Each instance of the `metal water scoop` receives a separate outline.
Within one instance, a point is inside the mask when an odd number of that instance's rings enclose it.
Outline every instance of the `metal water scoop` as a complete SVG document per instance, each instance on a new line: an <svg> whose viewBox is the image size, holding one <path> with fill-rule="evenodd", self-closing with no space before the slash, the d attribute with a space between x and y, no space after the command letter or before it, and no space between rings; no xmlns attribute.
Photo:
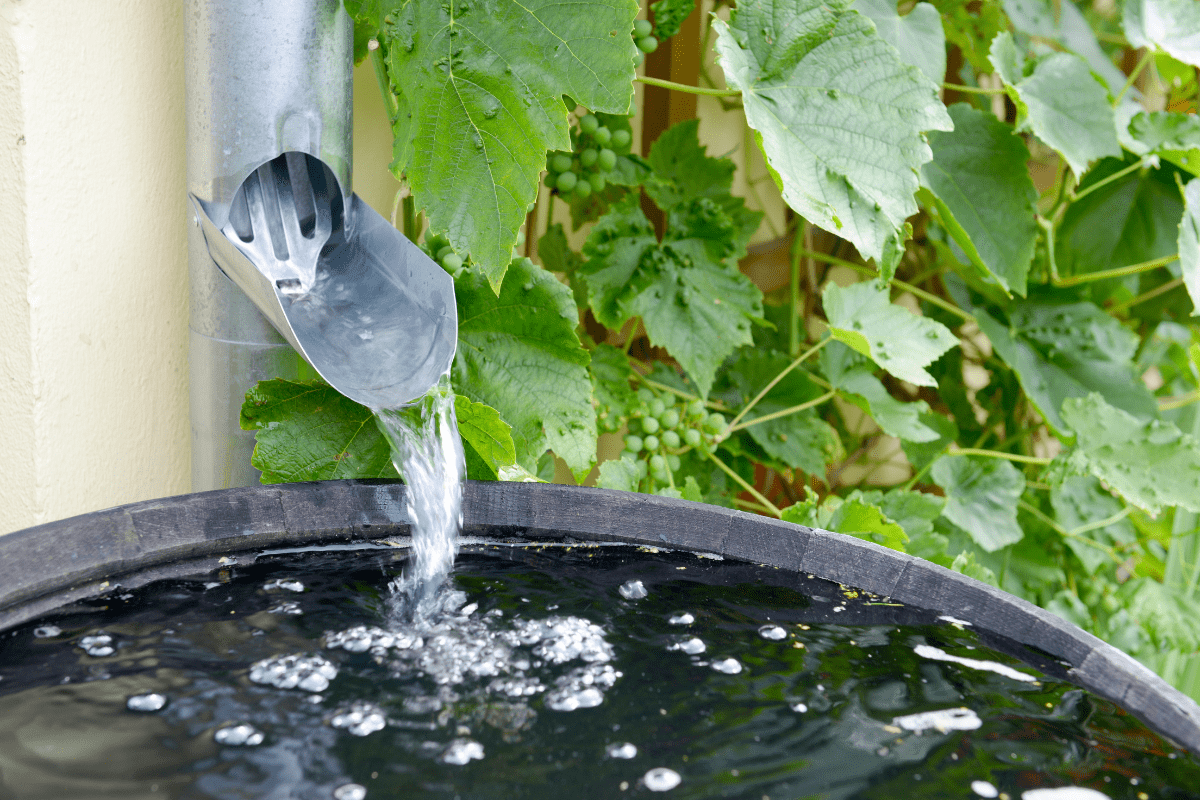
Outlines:
<svg viewBox="0 0 1200 800"><path fill-rule="evenodd" d="M457 318L452 279L444 270L356 195L350 194L348 206L333 170L312 154L292 151L278 156L253 170L237 190L222 225L216 221L217 209L194 195L190 197L211 256L220 269L242 289L288 342L339 392L374 409L399 407L423 395L449 368L457 343Z"/></svg>

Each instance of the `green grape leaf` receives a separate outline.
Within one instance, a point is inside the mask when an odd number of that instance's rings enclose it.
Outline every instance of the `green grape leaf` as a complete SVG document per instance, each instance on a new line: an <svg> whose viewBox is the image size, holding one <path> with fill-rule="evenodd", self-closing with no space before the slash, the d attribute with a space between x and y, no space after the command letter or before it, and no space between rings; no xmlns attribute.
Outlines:
<svg viewBox="0 0 1200 800"><path fill-rule="evenodd" d="M863 500L856 491L837 506L829 521L829 529L835 532L851 535L896 550L903 551L908 538L902 526L890 518L878 507Z"/></svg>
<svg viewBox="0 0 1200 800"><path fill-rule="evenodd" d="M905 441L926 442L939 439L938 432L924 424L920 419L931 411L926 401L902 402L891 396L878 378L866 371L857 371L847 375L836 387L843 392L844 399L860 408L872 418L884 433Z"/></svg>
<svg viewBox="0 0 1200 800"><path fill-rule="evenodd" d="M537 245L537 256L546 270L564 275L571 289L577 307L584 307L587 303L587 287L578 271L585 261L578 253L571 249L561 223L549 225L546 231L539 239Z"/></svg>
<svg viewBox="0 0 1200 800"><path fill-rule="evenodd" d="M1077 176L1083 176L1091 162L1106 156L1120 156L1121 150L1116 135L1115 118L1105 88L1094 78L1088 63L1078 56L1066 53L1054 53L1040 60L1031 75L1022 78L1015 68L1018 61L1011 34L1006 32L998 35L992 44L993 63L1018 111L1018 130L1030 130L1042 141L1060 153Z"/></svg>
<svg viewBox="0 0 1200 800"><path fill-rule="evenodd" d="M822 297L832 336L866 356L894 376L920 386L936 386L936 381L924 368L959 342L956 336L941 323L915 314L889 301L889 293L872 282L854 284L844 289L831 281L824 291Z"/></svg>
<svg viewBox="0 0 1200 800"><path fill-rule="evenodd" d="M695 8L696 0L659 0L651 5L654 16L654 35L660 40L669 38L677 34L682 24Z"/></svg>
<svg viewBox="0 0 1200 800"><path fill-rule="evenodd" d="M942 511L943 516L970 536L973 541L989 553L1021 540L1024 534L1017 522L1017 503L1025 488L1025 478L1010 462L1000 459L989 459L966 456L944 455L935 462L929 472L933 481L945 491L946 503Z"/></svg>
<svg viewBox="0 0 1200 800"><path fill-rule="evenodd" d="M1184 282L1193 304L1193 316L1200 315L1200 179L1191 179L1184 189L1185 209L1179 225L1177 245Z"/></svg>
<svg viewBox="0 0 1200 800"><path fill-rule="evenodd" d="M457 393L494 408L511 427L518 463L531 472L548 446L582 479L594 463L597 432L588 367L589 359L577 336L578 313L568 288L543 269L522 258L512 260L498 296L493 293L487 280L478 270L463 270L454 281L459 313L458 346L451 375Z"/></svg>
<svg viewBox="0 0 1200 800"><path fill-rule="evenodd" d="M992 2L980 3L975 0L929 0L939 10L948 43L958 46L964 58L976 74L985 74L992 71L988 56L988 48L997 33L1008 29L1009 22L1000 3Z"/></svg>
<svg viewBox="0 0 1200 800"><path fill-rule="evenodd" d="M1136 113L1129 121L1128 132L1139 147L1135 151L1139 156L1150 152L1195 175L1200 175L1200 119L1197 115L1162 111Z"/></svg>
<svg viewBox="0 0 1200 800"><path fill-rule="evenodd" d="M1058 524L1069 532L1110 518L1122 511L1123 505L1102 488L1098 480L1091 475L1070 477L1051 487L1050 500ZM1102 565L1114 563L1109 554L1097 544L1111 549L1115 545L1124 545L1136 541L1136 533L1127 519L1120 519L1110 524L1064 538L1064 543L1079 559L1088 573L1093 575Z"/></svg>
<svg viewBox="0 0 1200 800"><path fill-rule="evenodd" d="M635 49L630 33L638 8L634 0L592 0L583 14L576 7L549 0L493 4L388 0L360 8L360 17L374 15L381 32L390 83L399 107L393 126L395 140L393 173L405 177L419 206L425 208L433 232L445 232L453 246L481 267L495 291L499 290L519 228L536 197L547 150L567 150L571 147L564 94L593 110L628 114L631 105Z"/></svg>
<svg viewBox="0 0 1200 800"><path fill-rule="evenodd" d="M949 130L952 124L926 75L903 62L894 48L882 39L870 21L847 7L848 0L742 0L727 23L715 18L716 47L729 87L740 89L748 123L757 132L759 144L789 206L809 221L851 242L864 257L877 259L882 274L889 278L906 237L905 220L916 212L917 171L932 155L921 134L930 130Z"/></svg>
<svg viewBox="0 0 1200 800"><path fill-rule="evenodd" d="M691 119L674 125L660 135L653 145L647 160L652 172L645 181L645 190L660 208L666 209L704 197L714 198L729 194L736 166L729 158L715 158L707 156L705 147L699 143L698 133L699 119Z"/></svg>
<svg viewBox="0 0 1200 800"><path fill-rule="evenodd" d="M593 394L599 407L599 413L601 424L607 422L606 428L612 430L620 426L622 417L626 416L636 404L636 397L630 383L635 376L627 354L611 345L601 344L592 351L589 369L593 386Z"/></svg>
<svg viewBox="0 0 1200 800"><path fill-rule="evenodd" d="M1068 49L1086 60L1092 71L1104 81L1114 95L1125 83L1126 77L1105 54L1085 16L1073 2L1062 3L1051 0L1003 0L1003 8L1016 29L1029 35L1061 43Z"/></svg>
<svg viewBox="0 0 1200 800"><path fill-rule="evenodd" d="M874 22L879 35L896 49L905 63L918 67L935 86L940 86L946 76L946 39L942 24L941 16L935 7L925 2L919 2L903 17L898 14L896 3L885 0L854 0L851 7Z"/></svg>
<svg viewBox="0 0 1200 800"><path fill-rule="evenodd" d="M830 509L822 509L819 504L819 497L809 486L805 485L804 490L806 494L806 498L782 509L781 520L813 528L827 529L827 523L832 513Z"/></svg>
<svg viewBox="0 0 1200 800"><path fill-rule="evenodd" d="M1011 320L1007 328L985 311L977 308L975 314L980 328L991 342L996 353L1015 373L1027 396L1057 435L1069 429L1059 412L1065 399L1099 392L1114 405L1139 416L1150 417L1156 414L1156 401L1134 370L1133 359L1139 339L1094 304L1083 302L1068 304L1031 300L1012 304L1009 310Z"/></svg>
<svg viewBox="0 0 1200 800"><path fill-rule="evenodd" d="M1192 0L1125 0L1123 12L1123 26L1127 39L1134 48L1143 47L1162 50L1178 60L1193 66L1200 66L1200 4Z"/></svg>
<svg viewBox="0 0 1200 800"><path fill-rule="evenodd" d="M954 240L977 268L997 281L1004 290L1024 296L1038 230L1035 218L1037 193L1025 165L1031 156L1022 139L992 114L976 110L967 104L955 104L948 109L955 126L952 132L930 132L929 139L934 159L922 167L922 182L935 196L939 216Z"/></svg>
<svg viewBox="0 0 1200 800"><path fill-rule="evenodd" d="M864 493L864 497L879 507L888 518L893 520L902 527L910 539L928 534L933 532L935 520L939 517L946 502L944 498L928 493L899 489L892 489L876 500L871 499L873 492Z"/></svg>
<svg viewBox="0 0 1200 800"><path fill-rule="evenodd" d="M1056 261L1060 275L1068 276L1122 267L1163 257L1176 252L1178 227L1184 208L1178 189L1168 173L1156 170L1140 175L1135 172L1103 185L1071 204L1064 216L1056 235ZM1084 189L1122 169L1127 164L1114 159L1099 163L1080 186Z"/></svg>
<svg viewBox="0 0 1200 800"><path fill-rule="evenodd" d="M751 323L762 319L761 291L738 271L733 259L714 259L710 250L711 241L698 238L666 239L660 243L638 204L638 196L631 194L600 219L584 244L584 255L590 259L583 269L589 289L589 302L598 321L615 329L631 318L639 316L652 344L665 347L689 375L702 396L707 395L719 364L740 345L752 344Z"/></svg>
<svg viewBox="0 0 1200 800"><path fill-rule="evenodd" d="M931 412L920 416L920 423L935 431L938 437L929 441L919 442L908 440L902 440L902 449L914 470L921 470L943 453L958 438L959 430L953 419L945 415Z"/></svg>
<svg viewBox="0 0 1200 800"><path fill-rule="evenodd" d="M456 395L454 405L458 428L466 454L468 477L477 480L496 480L500 469L513 465L517 459L510 426L502 420L496 410L482 403L474 402L462 395Z"/></svg>
<svg viewBox="0 0 1200 800"><path fill-rule="evenodd" d="M323 381L300 382L275 379L260 382L248 392L241 410L240 421L242 429L255 431L256 442L250 463L262 472L261 482L265 484L305 481L357 478L399 478L391 459L390 447L375 423L373 412L345 397Z"/></svg>
<svg viewBox="0 0 1200 800"><path fill-rule="evenodd" d="M639 479L639 472L635 459L628 455L624 455L619 459L609 460L599 464L599 473L596 484L598 488L635 492L638 487Z"/></svg>
<svg viewBox="0 0 1200 800"><path fill-rule="evenodd" d="M1062 404L1062 419L1075 436L1074 448L1065 456L1066 463L1076 471L1090 472L1131 503L1153 515L1158 514L1164 507L1179 506L1194 512L1200 512L1200 442L1179 430L1174 424L1155 419L1140 419L1112 406L1097 392L1084 397L1067 398Z"/></svg>

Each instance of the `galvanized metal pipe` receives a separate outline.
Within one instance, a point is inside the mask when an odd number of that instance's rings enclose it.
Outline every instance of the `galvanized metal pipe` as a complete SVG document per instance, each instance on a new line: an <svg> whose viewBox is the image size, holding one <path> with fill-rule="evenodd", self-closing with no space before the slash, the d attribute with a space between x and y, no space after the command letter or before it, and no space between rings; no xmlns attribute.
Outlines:
<svg viewBox="0 0 1200 800"><path fill-rule="evenodd" d="M224 225L235 192L253 169L287 151L306 152L320 159L335 172L347 205L351 192L352 136L352 23L339 0L185 0L185 57L189 192L209 204L217 224ZM189 226L190 304L190 383L192 438L192 486L195 491L256 484L259 476L250 464L254 436L240 429L238 418L243 396L257 381L275 377L296 378L302 361L247 297L213 262L197 221Z"/></svg>

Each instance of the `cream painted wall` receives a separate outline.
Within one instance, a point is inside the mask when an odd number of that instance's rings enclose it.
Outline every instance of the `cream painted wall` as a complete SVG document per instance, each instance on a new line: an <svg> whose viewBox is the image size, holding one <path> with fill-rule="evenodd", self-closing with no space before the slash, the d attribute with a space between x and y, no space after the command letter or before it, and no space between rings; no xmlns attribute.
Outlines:
<svg viewBox="0 0 1200 800"><path fill-rule="evenodd" d="M0 370L0 531L8 531L122 503L187 491L190 477L187 377L187 271L185 245L185 172L181 3L163 0L0 0Z"/></svg>

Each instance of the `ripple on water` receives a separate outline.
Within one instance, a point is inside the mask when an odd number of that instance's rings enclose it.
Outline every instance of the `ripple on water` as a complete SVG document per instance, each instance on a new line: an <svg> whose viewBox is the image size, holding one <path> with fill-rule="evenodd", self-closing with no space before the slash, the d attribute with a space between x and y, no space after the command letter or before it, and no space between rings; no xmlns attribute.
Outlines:
<svg viewBox="0 0 1200 800"><path fill-rule="evenodd" d="M225 726L217 729L213 735L214 740L219 744L227 746L245 746L250 747L262 744L265 738L262 732L248 723L243 722Z"/></svg>

